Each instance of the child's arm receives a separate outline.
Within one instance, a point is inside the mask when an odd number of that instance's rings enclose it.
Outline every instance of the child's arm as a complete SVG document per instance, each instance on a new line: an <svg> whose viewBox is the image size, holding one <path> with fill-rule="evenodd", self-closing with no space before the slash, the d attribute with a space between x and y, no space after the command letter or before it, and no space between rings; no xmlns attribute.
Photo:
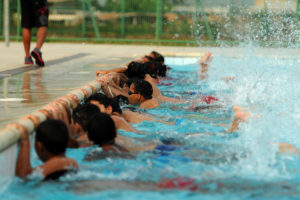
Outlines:
<svg viewBox="0 0 300 200"><path fill-rule="evenodd" d="M20 145L16 166L15 173L17 177L23 178L32 173L33 170L31 166L30 159L30 146L29 135L26 129L26 128L19 124L12 124L10 125L16 128L21 132Z"/></svg>
<svg viewBox="0 0 300 200"><path fill-rule="evenodd" d="M107 70L98 70L97 69L96 74L97 78L100 74L107 74L111 72L123 73L126 72L127 68L123 67L119 68L118 68Z"/></svg>

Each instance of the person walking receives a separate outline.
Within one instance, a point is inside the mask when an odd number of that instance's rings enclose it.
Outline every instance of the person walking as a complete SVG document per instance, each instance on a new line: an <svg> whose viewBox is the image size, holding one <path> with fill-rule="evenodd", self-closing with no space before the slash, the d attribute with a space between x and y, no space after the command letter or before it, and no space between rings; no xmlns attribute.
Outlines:
<svg viewBox="0 0 300 200"><path fill-rule="evenodd" d="M35 60L35 63L40 66L44 66L45 64L42 57L41 49L45 40L47 35L49 10L47 0L21 0L21 18L23 43L25 52L25 64L33 64L32 56ZM30 53L30 48L32 33L32 28L38 27L37 33L37 37L36 46Z"/></svg>

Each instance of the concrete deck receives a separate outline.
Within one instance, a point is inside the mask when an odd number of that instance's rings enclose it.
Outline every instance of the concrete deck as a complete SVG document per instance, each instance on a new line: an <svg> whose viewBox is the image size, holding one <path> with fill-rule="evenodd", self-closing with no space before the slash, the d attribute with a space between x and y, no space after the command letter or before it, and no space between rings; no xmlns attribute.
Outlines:
<svg viewBox="0 0 300 200"><path fill-rule="evenodd" d="M197 55L205 50L210 49L208 48L184 47L168 47L146 46L124 45L106 45L92 44L54 43L46 43L42 50L44 59L48 67L54 67L51 65L65 63L71 60L77 60L86 63L92 63L93 60L109 59L110 60L117 59L119 60L123 58L129 60L136 57L144 54L148 54L150 51L154 50L165 53L169 55L184 55L189 54L192 56ZM21 67L23 67L24 57L23 43L11 43L9 47L6 47L4 43L0 43L0 50L1 52L0 57L1 61L0 68L0 72ZM76 58L76 56L84 54L84 56ZM34 43L31 44L33 50L33 46L34 48ZM77 65L82 65L79 61Z"/></svg>

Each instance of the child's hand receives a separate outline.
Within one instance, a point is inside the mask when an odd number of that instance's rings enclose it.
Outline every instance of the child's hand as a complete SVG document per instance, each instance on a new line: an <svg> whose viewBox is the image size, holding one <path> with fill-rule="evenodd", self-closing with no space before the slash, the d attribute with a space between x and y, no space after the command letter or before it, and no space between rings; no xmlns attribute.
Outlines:
<svg viewBox="0 0 300 200"><path fill-rule="evenodd" d="M18 129L21 134L20 141L23 142L29 141L29 134L27 130L23 125L17 123L13 123L8 125L7 124L7 128L14 128Z"/></svg>
<svg viewBox="0 0 300 200"><path fill-rule="evenodd" d="M106 71L102 70L97 70L96 72L96 76L97 78L100 74L104 74L103 75L107 73Z"/></svg>
<svg viewBox="0 0 300 200"><path fill-rule="evenodd" d="M22 120L27 120L27 119L31 120L34 125L35 129L40 123L40 121L39 117L33 114L29 114L31 115L28 115L22 118Z"/></svg>
<svg viewBox="0 0 300 200"><path fill-rule="evenodd" d="M40 111L37 111L45 115L47 119L53 119L54 117L52 113L47 109L43 108L45 109L38 110Z"/></svg>

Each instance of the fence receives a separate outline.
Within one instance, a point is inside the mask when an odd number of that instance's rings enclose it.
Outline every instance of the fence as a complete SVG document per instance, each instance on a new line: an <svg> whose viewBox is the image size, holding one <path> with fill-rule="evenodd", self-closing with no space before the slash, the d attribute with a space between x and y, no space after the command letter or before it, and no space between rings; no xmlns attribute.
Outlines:
<svg viewBox="0 0 300 200"><path fill-rule="evenodd" d="M299 20L300 8L300 0L204 0L88 0L48 0L50 9L48 40L79 41L108 42L121 42L164 43L188 45L225 43L236 44L242 42L254 42L261 43L265 45L271 44L275 44L292 46L300 43L300 24ZM10 34L12 39L21 40L20 14L20 0L10 0ZM0 1L0 32L3 36L3 2L4 1Z"/></svg>

